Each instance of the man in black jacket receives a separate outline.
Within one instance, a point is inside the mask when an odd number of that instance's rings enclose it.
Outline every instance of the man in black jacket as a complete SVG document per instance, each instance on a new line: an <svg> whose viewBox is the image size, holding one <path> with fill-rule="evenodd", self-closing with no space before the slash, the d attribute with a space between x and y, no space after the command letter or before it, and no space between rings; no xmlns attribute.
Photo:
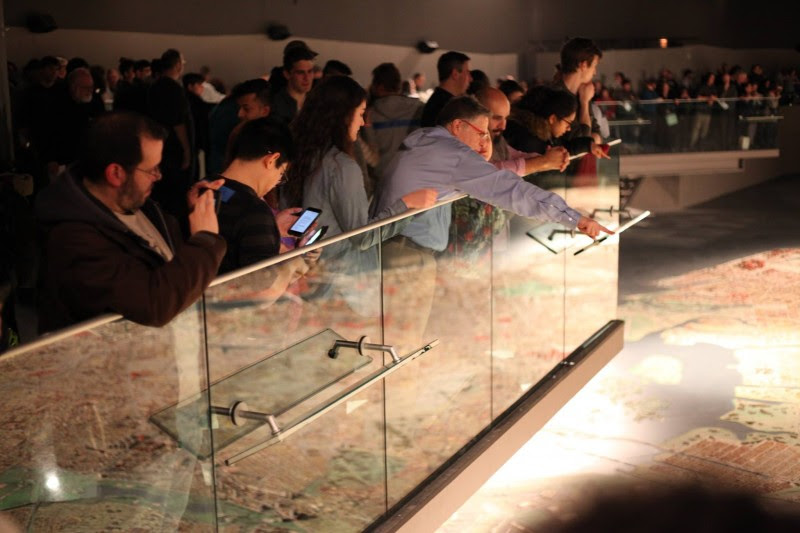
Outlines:
<svg viewBox="0 0 800 533"><path fill-rule="evenodd" d="M36 206L36 215L44 230L43 263L40 279L39 331L49 331L105 313L118 313L131 320L146 325L163 326L198 298L213 279L226 249L225 241L219 236L212 192L195 193L189 223L191 236L184 240L175 220L148 198L155 183L162 177L159 166L166 131L150 119L134 113L120 112L99 117L89 129L86 146L76 174L62 176L40 194Z"/></svg>

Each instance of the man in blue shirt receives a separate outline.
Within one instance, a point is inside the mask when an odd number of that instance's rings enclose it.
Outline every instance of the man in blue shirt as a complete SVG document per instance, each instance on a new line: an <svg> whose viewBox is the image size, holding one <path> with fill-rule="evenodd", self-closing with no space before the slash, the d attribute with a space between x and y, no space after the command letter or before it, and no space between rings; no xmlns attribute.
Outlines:
<svg viewBox="0 0 800 533"><path fill-rule="evenodd" d="M458 193L466 193L477 199L523 216L561 223L569 229L576 229L594 238L602 231L610 234L614 232L569 207L561 197L522 180L513 172L497 168L487 161L491 156L492 143L489 125L490 112L471 96L453 98L440 112L437 127L420 129L410 134L404 141L394 161L387 170L384 183L375 206L376 213L411 191L424 188L433 188L439 192L439 200ZM448 232L450 221L450 204L417 216L401 233L417 245L436 251L443 251L448 243Z"/></svg>

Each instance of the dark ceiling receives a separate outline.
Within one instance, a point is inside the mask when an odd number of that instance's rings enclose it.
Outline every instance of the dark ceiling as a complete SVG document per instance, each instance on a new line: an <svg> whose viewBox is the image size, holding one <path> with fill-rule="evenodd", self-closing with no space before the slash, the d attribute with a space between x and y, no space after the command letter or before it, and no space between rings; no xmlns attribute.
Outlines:
<svg viewBox="0 0 800 533"><path fill-rule="evenodd" d="M222 2L191 0L4 0L5 26L24 26L27 15L35 11L51 14L60 28L74 28L203 35L220 34L249 34L263 32L269 22L282 22L296 35L316 38L400 45L411 45L420 39L436 39L443 48L492 53L520 51L531 43L537 48L551 48L568 36L584 35L601 41L609 48L625 48L646 45L663 36L685 43L699 43L738 48L795 48L800 42L796 21L800 13L800 1L688 0L653 1L643 0L575 1L521 0L229 0Z"/></svg>

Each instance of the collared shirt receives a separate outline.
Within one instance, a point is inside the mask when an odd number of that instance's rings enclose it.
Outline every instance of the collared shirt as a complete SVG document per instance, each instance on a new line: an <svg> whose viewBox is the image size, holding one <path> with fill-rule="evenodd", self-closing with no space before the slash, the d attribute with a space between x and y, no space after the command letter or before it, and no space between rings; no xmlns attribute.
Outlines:
<svg viewBox="0 0 800 533"><path fill-rule="evenodd" d="M527 153L517 150L509 145L502 135L499 138L493 141L493 150L490 162L494 164L496 168L508 170L516 174L521 177L527 175L526 166L526 159L539 156L544 154Z"/></svg>
<svg viewBox="0 0 800 533"><path fill-rule="evenodd" d="M497 168L455 137L443 127L417 129L406 138L392 165L387 170L386 179L375 206L376 211L382 210L406 194L424 188L437 189L439 201L458 193L466 193L477 199L524 216L559 222L571 229L576 227L581 214L567 205L561 197L522 180L512 172ZM450 219L450 204L428 211L414 218L401 233L419 245L440 251L447 247Z"/></svg>

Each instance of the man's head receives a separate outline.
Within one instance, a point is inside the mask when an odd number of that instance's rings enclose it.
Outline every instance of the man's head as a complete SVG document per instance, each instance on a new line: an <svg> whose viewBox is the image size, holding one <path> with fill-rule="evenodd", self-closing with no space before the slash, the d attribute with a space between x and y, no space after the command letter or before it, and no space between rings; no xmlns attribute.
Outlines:
<svg viewBox="0 0 800 533"><path fill-rule="evenodd" d="M586 83L592 80L596 73L597 65L602 55L601 51L590 39L582 38L573 38L563 45L561 52L561 70L564 75L577 73L580 74L580 79L581 83Z"/></svg>
<svg viewBox="0 0 800 533"><path fill-rule="evenodd" d="M380 97L397 94L400 94L402 86L402 80L400 72L396 66L392 63L382 63L372 70L372 82L370 88L370 92L376 97Z"/></svg>
<svg viewBox="0 0 800 533"><path fill-rule="evenodd" d="M117 85L121 78L119 71L117 69L112 67L106 71L106 81L108 86L110 90L115 90Z"/></svg>
<svg viewBox="0 0 800 533"><path fill-rule="evenodd" d="M177 49L168 49L161 55L160 62L160 66L162 71L162 75L168 76L177 80L182 75L185 62L183 55Z"/></svg>
<svg viewBox="0 0 800 533"><path fill-rule="evenodd" d="M238 107L238 116L241 121L247 121L267 117L270 112L270 83L260 77L243 82L235 87L232 92L232 96Z"/></svg>
<svg viewBox="0 0 800 533"><path fill-rule="evenodd" d="M490 111L489 129L493 140L499 139L506 127L507 119L510 113L510 103L507 97L501 90L491 87L486 87L476 95L479 102Z"/></svg>
<svg viewBox="0 0 800 533"><path fill-rule="evenodd" d="M133 67L135 78L141 81L143 81L151 77L152 73L151 62L145 59L135 61L134 68Z"/></svg>
<svg viewBox="0 0 800 533"><path fill-rule="evenodd" d="M509 79L505 79L499 84L498 89L503 92L511 104L515 104L521 99L525 92L522 86L517 81Z"/></svg>
<svg viewBox="0 0 800 533"><path fill-rule="evenodd" d="M51 56L46 56L41 59L40 66L41 66L40 77L40 81L41 85L47 88L52 87L58 77L58 73L60 68L60 63L57 57Z"/></svg>
<svg viewBox="0 0 800 533"><path fill-rule="evenodd" d="M257 181L258 188L257 193L262 195L271 190L280 182L294 156L294 149L290 133L287 128L272 124L265 118L258 118L244 123L237 127L232 136L229 154L231 164L247 164L252 171L252 175Z"/></svg>
<svg viewBox="0 0 800 533"><path fill-rule="evenodd" d="M192 93L199 97L200 97L203 91L203 87L204 79L202 75L197 73L188 73L183 76L182 80L184 88L187 92Z"/></svg>
<svg viewBox="0 0 800 533"><path fill-rule="evenodd" d="M162 126L145 116L129 112L115 112L97 117L88 130L79 164L85 180L93 186L103 191L103 197L108 200L107 205L114 211L127 213L134 212L142 206L150 194L154 183L161 178L159 167L163 145L167 132Z"/></svg>
<svg viewBox="0 0 800 533"><path fill-rule="evenodd" d="M66 81L68 90L70 97L74 102L86 104L92 101L94 86L93 78L89 70L85 68L77 68L68 75Z"/></svg>
<svg viewBox="0 0 800 533"><path fill-rule="evenodd" d="M135 73L134 68L135 64L133 60L128 58L120 58L119 65L119 72L122 77L126 82L130 82L134 79Z"/></svg>
<svg viewBox="0 0 800 533"><path fill-rule="evenodd" d="M291 93L306 94L311 90L314 76L313 71L314 66L313 61L316 54L307 48L301 47L290 49L284 56L283 69L284 76L287 81L287 87Z"/></svg>
<svg viewBox="0 0 800 533"><path fill-rule="evenodd" d="M350 67L341 61L333 59L327 62L324 67L322 71L323 77L334 76L352 76L352 71Z"/></svg>
<svg viewBox="0 0 800 533"><path fill-rule="evenodd" d="M452 51L443 54L437 61L437 69L440 85L456 96L465 95L471 81L469 57L463 53Z"/></svg>
<svg viewBox="0 0 800 533"><path fill-rule="evenodd" d="M490 132L488 131L491 112L472 96L462 96L453 98L444 106L437 117L437 125L442 126L446 129L455 137L488 160L491 156L492 145Z"/></svg>
<svg viewBox="0 0 800 533"><path fill-rule="evenodd" d="M414 83L416 90L421 90L425 87L426 79L425 74L418 72L414 74L412 79Z"/></svg>

